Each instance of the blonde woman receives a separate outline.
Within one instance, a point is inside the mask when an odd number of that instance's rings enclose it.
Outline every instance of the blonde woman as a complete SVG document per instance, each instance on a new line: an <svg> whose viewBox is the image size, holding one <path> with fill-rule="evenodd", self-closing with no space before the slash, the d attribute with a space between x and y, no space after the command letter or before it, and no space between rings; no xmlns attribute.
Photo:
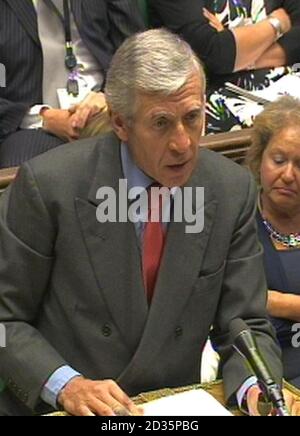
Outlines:
<svg viewBox="0 0 300 436"><path fill-rule="evenodd" d="M264 247L264 259L269 291L268 296L268 311L272 319L283 354L284 374L285 378L300 388L300 367L299 328L297 324L300 320L300 174L300 101L290 97L284 97L278 101L268 106L262 114L258 116L254 124L253 143L248 155L248 163L257 179L260 189L257 218L260 239Z"/></svg>

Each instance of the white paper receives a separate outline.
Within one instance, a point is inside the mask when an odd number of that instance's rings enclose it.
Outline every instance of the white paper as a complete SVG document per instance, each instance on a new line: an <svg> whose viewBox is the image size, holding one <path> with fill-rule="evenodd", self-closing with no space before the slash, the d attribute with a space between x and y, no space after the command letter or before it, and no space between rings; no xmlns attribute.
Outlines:
<svg viewBox="0 0 300 436"><path fill-rule="evenodd" d="M256 96L261 97L272 102L285 95L289 95L294 97L300 99L300 77L295 74L287 74L280 79L269 86L261 90L251 91L252 94ZM225 97L225 104L232 114L242 123L250 127L251 127L256 116L262 112L264 108L264 106L254 102L245 100L244 98L237 97Z"/></svg>
<svg viewBox="0 0 300 436"><path fill-rule="evenodd" d="M65 110L69 110L72 106L76 105L83 101L90 91L88 88L80 87L79 88L79 93L77 97L71 96L73 95L68 94L67 89L63 88L61 88L57 89L57 94L59 102L60 108L61 109Z"/></svg>
<svg viewBox="0 0 300 436"><path fill-rule="evenodd" d="M146 416L234 416L225 407L220 404L217 400L204 390L197 389L165 397L143 404L144 414Z"/></svg>
<svg viewBox="0 0 300 436"><path fill-rule="evenodd" d="M254 91L253 90L253 94L266 99L270 101L275 101L282 96L289 95L294 97L300 99L300 77L294 74L287 74L269 86L262 90Z"/></svg>

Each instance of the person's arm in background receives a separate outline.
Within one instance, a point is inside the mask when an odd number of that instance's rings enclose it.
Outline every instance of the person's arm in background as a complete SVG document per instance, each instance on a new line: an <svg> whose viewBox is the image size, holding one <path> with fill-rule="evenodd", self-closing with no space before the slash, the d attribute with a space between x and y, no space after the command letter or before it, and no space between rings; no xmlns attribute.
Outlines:
<svg viewBox="0 0 300 436"><path fill-rule="evenodd" d="M266 68L287 65L291 66L300 62L300 2L296 0L282 0L282 6L291 18L292 27L290 31L285 34L279 41L272 46L256 61L255 66L257 69L262 68Z"/></svg>
<svg viewBox="0 0 300 436"><path fill-rule="evenodd" d="M235 29L233 31L226 29L219 31L211 25L203 10L205 5L203 0L189 0L189 8L184 0L179 0L175 2L171 0L148 0L152 11L160 20L160 25L164 25L174 31L180 34L190 43L192 47L211 72L218 74L225 74L245 69L256 61L267 49L273 45L276 39L276 34L274 29L270 23L266 20L256 24ZM287 13L285 13L283 9L275 11L273 16L277 16L280 20L284 31L290 30L290 21Z"/></svg>
<svg viewBox="0 0 300 436"><path fill-rule="evenodd" d="M273 67L286 65L286 57L285 52L281 46L277 43L274 43L274 38L277 38L276 31L267 19L260 22L254 25L239 27L231 30L235 37L237 49L235 71L237 71L251 67L257 69L267 67ZM291 25L290 20L286 13L283 9L278 9L273 12L272 16L277 18L282 23L282 31L287 32ZM225 31L222 24L215 15L204 9L204 16L208 19L211 26L219 32ZM257 44L264 35L266 36L265 41L259 45ZM255 30L251 38L249 36L249 28L251 31ZM270 32L270 27L272 27L272 32ZM267 47L266 51L263 50ZM270 47L270 41L272 45ZM286 27L283 26L284 23Z"/></svg>
<svg viewBox="0 0 300 436"><path fill-rule="evenodd" d="M210 72L217 74L224 74L231 73L234 68L236 52L236 46L234 37L230 30L226 30L219 32L211 27L208 20L204 16L203 9L206 3L202 0L188 0L188 6L186 0L148 0L150 16L150 21L154 27L165 27L172 31L177 33L183 37L191 46Z"/></svg>
<svg viewBox="0 0 300 436"><path fill-rule="evenodd" d="M139 31L145 30L145 24L144 24L141 12L138 6L137 0L108 0L105 2L106 11L109 23L109 34L108 36L112 43L115 51L119 47L126 38ZM103 92L95 92L91 91L88 95L81 103L71 108L70 113L72 116L72 128L77 129L84 129L92 119L96 115L106 110L107 106L105 97Z"/></svg>
<svg viewBox="0 0 300 436"><path fill-rule="evenodd" d="M137 32L147 30L142 16L142 13L138 5L138 0L106 0L106 4L108 19L110 24L109 37L113 44L115 50L119 47L126 38Z"/></svg>
<svg viewBox="0 0 300 436"><path fill-rule="evenodd" d="M58 109L46 108L41 114L43 120L42 129L58 137L67 142L71 142L77 140L80 136L80 132L77 126L73 122L72 115L69 110Z"/></svg>
<svg viewBox="0 0 300 436"><path fill-rule="evenodd" d="M272 47L275 44L277 37L276 31L268 19L252 25L237 28L232 30L236 40L237 50L234 70L237 71L246 69L251 65L256 63L258 59L265 55L266 51ZM279 20L281 24L281 28L284 34L291 30L291 22L288 15L284 9L278 9L273 11L271 15ZM269 65L272 67L278 65Z"/></svg>
<svg viewBox="0 0 300 436"><path fill-rule="evenodd" d="M19 129L42 128L47 131L67 142L78 139L79 135L78 130L71 125L71 116L69 112L64 110L47 108L47 105L40 104L31 107L23 103L16 103L0 97L0 144L5 138L14 133ZM43 108L49 109L44 111Z"/></svg>
<svg viewBox="0 0 300 436"><path fill-rule="evenodd" d="M26 105L22 103L15 103L4 98L0 98L0 143L8 135L14 133L18 129L21 124L23 119L27 112L30 108Z"/></svg>
<svg viewBox="0 0 300 436"><path fill-rule="evenodd" d="M255 61L254 68L255 69L271 68L284 66L289 65L288 58L287 60L287 55L283 47L277 42L267 49L260 58Z"/></svg>
<svg viewBox="0 0 300 436"><path fill-rule="evenodd" d="M285 65L292 66L295 64L300 64L300 24L294 27L276 43L272 46L255 62L255 66L257 69L262 68L267 68L281 66ZM299 4L300 7L300 1Z"/></svg>
<svg viewBox="0 0 300 436"><path fill-rule="evenodd" d="M254 69L271 68L289 65L291 66L300 62L300 3L295 0L284 0L281 5L284 10L288 15L291 21L292 28L288 31L276 42L269 47L257 60L252 63ZM206 16L210 20L210 24L219 32L223 30L222 24L213 16ZM243 32L247 32L244 30L236 29L235 32L237 37L243 36ZM271 15L279 18L282 11L282 10L275 10ZM248 48L244 48L244 54ZM247 38L245 44L247 47Z"/></svg>
<svg viewBox="0 0 300 436"><path fill-rule="evenodd" d="M292 26L291 30L278 40L278 44L285 55L286 60L286 64L291 66L295 64L300 62L300 2L297 0L283 0L283 7L291 18ZM273 55L278 61L279 51L278 49L271 53L266 53L267 56Z"/></svg>
<svg viewBox="0 0 300 436"><path fill-rule="evenodd" d="M296 322L300 322L300 296L293 294L289 293L285 293L278 291L269 290L268 294L268 298L267 309L269 314L273 317L277 318L281 318L291 320Z"/></svg>

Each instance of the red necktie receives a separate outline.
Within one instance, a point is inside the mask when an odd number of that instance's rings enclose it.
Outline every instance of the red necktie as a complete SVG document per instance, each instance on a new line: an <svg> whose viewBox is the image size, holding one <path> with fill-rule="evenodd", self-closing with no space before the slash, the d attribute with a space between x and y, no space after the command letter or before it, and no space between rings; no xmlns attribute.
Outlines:
<svg viewBox="0 0 300 436"><path fill-rule="evenodd" d="M152 300L157 277L163 252L165 237L163 227L161 222L152 222L151 218L157 219L159 216L161 220L162 210L162 200L161 196L156 195L152 199L151 193L151 189L148 189L148 200L149 205L148 216L148 221L145 225L143 239L143 253L142 257L143 263L143 272L145 288L146 289L148 302L150 304Z"/></svg>

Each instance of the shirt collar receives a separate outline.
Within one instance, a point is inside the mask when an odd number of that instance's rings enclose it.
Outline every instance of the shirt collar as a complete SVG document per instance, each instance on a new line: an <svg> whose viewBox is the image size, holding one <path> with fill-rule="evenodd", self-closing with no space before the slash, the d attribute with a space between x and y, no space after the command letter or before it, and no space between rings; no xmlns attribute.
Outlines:
<svg viewBox="0 0 300 436"><path fill-rule="evenodd" d="M155 182L152 178L147 175L140 169L137 166L134 162L128 148L128 145L123 142L121 144L121 158L123 171L124 175L127 180L128 184L128 188L129 190L136 187L140 187L146 189Z"/></svg>

